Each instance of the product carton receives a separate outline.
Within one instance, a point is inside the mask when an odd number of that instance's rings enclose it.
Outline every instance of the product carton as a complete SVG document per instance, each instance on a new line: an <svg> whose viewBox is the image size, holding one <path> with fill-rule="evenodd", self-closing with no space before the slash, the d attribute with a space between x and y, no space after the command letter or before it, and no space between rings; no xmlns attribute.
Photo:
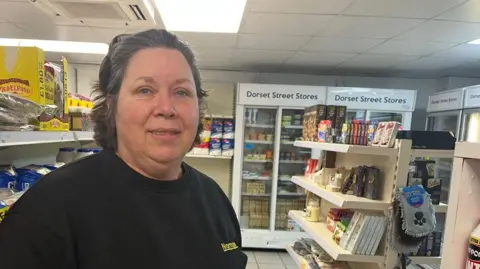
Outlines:
<svg viewBox="0 0 480 269"><path fill-rule="evenodd" d="M45 86L44 63L45 59L43 50L33 47L4 47L0 46L0 93L11 94L28 100L40 105L44 105L46 103L45 98Z"/></svg>
<svg viewBox="0 0 480 269"><path fill-rule="evenodd" d="M68 68L68 63L64 57L62 60L62 66L58 66L53 64L45 63L45 101L44 105L46 106L45 112L39 118L38 124L41 131L68 131L70 128L68 88L67 89L68 81L68 76L67 72Z"/></svg>

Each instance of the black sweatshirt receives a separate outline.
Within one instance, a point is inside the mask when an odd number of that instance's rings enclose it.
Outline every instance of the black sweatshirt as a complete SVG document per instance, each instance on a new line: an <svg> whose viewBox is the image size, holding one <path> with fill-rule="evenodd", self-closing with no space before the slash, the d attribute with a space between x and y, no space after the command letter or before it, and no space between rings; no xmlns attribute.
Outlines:
<svg viewBox="0 0 480 269"><path fill-rule="evenodd" d="M0 269L194 269L245 269L248 257L241 251L241 236L238 221L229 200L215 182L210 178L183 163L183 177L173 181L159 181L144 177L132 169L111 151L105 151L63 167L45 176L12 207L0 226Z"/></svg>

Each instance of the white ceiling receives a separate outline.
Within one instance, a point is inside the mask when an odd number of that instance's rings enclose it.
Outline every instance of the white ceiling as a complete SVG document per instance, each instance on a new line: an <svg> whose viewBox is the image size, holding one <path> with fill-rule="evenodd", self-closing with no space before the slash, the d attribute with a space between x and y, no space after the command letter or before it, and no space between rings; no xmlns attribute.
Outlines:
<svg viewBox="0 0 480 269"><path fill-rule="evenodd" d="M201 68L210 69L332 74L356 74L405 76L440 76L447 75L480 77L480 45L470 45L465 43L480 38L480 0L272 0L248 0L239 34L183 33L177 33L192 45L199 56ZM116 34L138 32L138 27L114 25L95 27L76 22L55 23L27 0L0 0L0 37L51 39L78 41L109 42ZM71 62L86 63L99 63L103 56L71 54L66 56ZM57 57L51 53L48 57Z"/></svg>

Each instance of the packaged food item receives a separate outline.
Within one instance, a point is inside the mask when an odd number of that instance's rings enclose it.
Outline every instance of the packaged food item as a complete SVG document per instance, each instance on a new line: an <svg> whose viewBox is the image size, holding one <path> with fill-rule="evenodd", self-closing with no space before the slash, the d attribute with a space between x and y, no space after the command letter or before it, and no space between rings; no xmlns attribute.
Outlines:
<svg viewBox="0 0 480 269"><path fill-rule="evenodd" d="M439 205L440 203L440 198L442 191L442 183L441 179L437 178L430 178L426 180L424 184L425 191L430 194L430 197L433 205Z"/></svg>
<svg viewBox="0 0 480 269"><path fill-rule="evenodd" d="M332 134L334 138L333 141L335 143L341 143L341 133L342 127L346 120L346 115L347 107L345 106L336 106L335 109L335 120L333 124L332 122L332 127L333 129Z"/></svg>
<svg viewBox="0 0 480 269"><path fill-rule="evenodd" d="M223 123L223 135L222 137L226 139L233 139L234 137L234 124L233 120L224 120Z"/></svg>
<svg viewBox="0 0 480 269"><path fill-rule="evenodd" d="M367 129L367 145L372 145L372 144L374 140L375 135L378 123L376 121L372 121L366 124L368 125Z"/></svg>
<svg viewBox="0 0 480 269"><path fill-rule="evenodd" d="M308 141L318 141L318 124L323 120L325 120L326 112L326 105L314 105L305 109L303 117L303 125L302 134L303 140Z"/></svg>
<svg viewBox="0 0 480 269"><path fill-rule="evenodd" d="M306 220L312 222L319 222L320 220L320 202L318 199L312 198L311 198L306 208L305 215Z"/></svg>
<svg viewBox="0 0 480 269"><path fill-rule="evenodd" d="M331 131L331 121L327 120L322 120L318 125L318 135L317 140L318 142L322 142L331 143L333 139L334 138L330 135Z"/></svg>
<svg viewBox="0 0 480 269"><path fill-rule="evenodd" d="M31 187L43 176L51 172L51 170L43 166L39 165L29 165L24 167L16 169L16 171L18 175L16 180L15 187L17 191L26 191Z"/></svg>
<svg viewBox="0 0 480 269"><path fill-rule="evenodd" d="M81 131L93 131L93 123L90 115L93 108L93 103L91 99L82 95L73 93L69 93L68 102L68 108L70 120L70 130Z"/></svg>
<svg viewBox="0 0 480 269"><path fill-rule="evenodd" d="M7 189L14 190L15 188L15 184L17 176L17 174L13 166L9 165L0 165L0 189Z"/></svg>
<svg viewBox="0 0 480 269"><path fill-rule="evenodd" d="M213 138L210 140L209 149L209 155L217 156L221 156L222 154L222 140L218 138Z"/></svg>
<svg viewBox="0 0 480 269"><path fill-rule="evenodd" d="M384 132L386 132L386 122L380 122L377 127L372 144L374 146L380 146L382 137L384 136Z"/></svg>
<svg viewBox="0 0 480 269"><path fill-rule="evenodd" d="M78 160L88 156L94 154L92 149L90 148L78 148L75 156L75 160Z"/></svg>
<svg viewBox="0 0 480 269"><path fill-rule="evenodd" d="M45 73L45 97L44 101L45 109L44 113L38 118L39 122L38 122L40 130L51 131L68 131L70 128L70 122L68 102L68 80L67 76L68 64L65 58L62 58L62 66L57 65L47 62L44 63Z"/></svg>
<svg viewBox="0 0 480 269"><path fill-rule="evenodd" d="M201 138L203 139L208 138L208 140L211 136L212 121L209 119L204 119L203 122L203 130L200 135Z"/></svg>
<svg viewBox="0 0 480 269"><path fill-rule="evenodd" d="M387 122L385 128L384 132L382 132L382 136L380 142L380 146L383 147L393 147L395 142L397 132L400 126L401 125L397 122L391 121L392 122Z"/></svg>
<svg viewBox="0 0 480 269"><path fill-rule="evenodd" d="M1 223L3 219L4 219L7 212L9 208L9 207L4 201L0 201L0 223Z"/></svg>
<svg viewBox="0 0 480 269"><path fill-rule="evenodd" d="M233 156L234 152L234 139L222 139L221 142L222 147L221 150L221 155L224 156Z"/></svg>
<svg viewBox="0 0 480 269"><path fill-rule="evenodd" d="M216 119L212 121L211 128L211 133L210 137L212 138L216 138L221 139L223 136L223 132L224 124L222 120L218 120Z"/></svg>
<svg viewBox="0 0 480 269"><path fill-rule="evenodd" d="M337 220L336 225L332 238L338 245L340 242L341 238L345 232L347 228L347 226L342 222L338 221Z"/></svg>
<svg viewBox="0 0 480 269"><path fill-rule="evenodd" d="M372 167L368 167L366 172L365 183L365 189L364 193L366 198L374 200L378 200L380 197L379 198L380 178L380 171L378 168Z"/></svg>
<svg viewBox="0 0 480 269"><path fill-rule="evenodd" d="M351 126L350 122L345 122L342 126L340 137L339 141L337 143L345 144L349 144L350 130L350 126Z"/></svg>
<svg viewBox="0 0 480 269"><path fill-rule="evenodd" d="M466 260L466 264L465 268L469 269L470 268L480 268L480 223L472 232L470 235L468 243L468 248Z"/></svg>
<svg viewBox="0 0 480 269"><path fill-rule="evenodd" d="M64 148L60 148L58 154L57 152L56 161L58 162L69 163L75 160L76 150L75 148L71 147L62 147Z"/></svg>
<svg viewBox="0 0 480 269"><path fill-rule="evenodd" d="M353 191L353 195L357 196L358 197L363 197L364 195L365 185L366 179L365 179L367 168L366 166L361 166L355 171L356 173L354 179Z"/></svg>

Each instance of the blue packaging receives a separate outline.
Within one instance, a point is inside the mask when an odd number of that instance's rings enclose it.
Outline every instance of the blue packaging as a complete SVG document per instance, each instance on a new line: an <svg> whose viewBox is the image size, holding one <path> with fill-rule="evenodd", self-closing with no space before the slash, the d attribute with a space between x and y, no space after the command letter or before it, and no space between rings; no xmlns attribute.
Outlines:
<svg viewBox="0 0 480 269"><path fill-rule="evenodd" d="M231 139L235 138L234 137L234 124L233 120L225 120L223 123L223 134L222 138Z"/></svg>
<svg viewBox="0 0 480 269"><path fill-rule="evenodd" d="M17 179L15 185L15 189L18 191L25 191L29 189L31 187L43 176L51 172L51 170L43 166L39 165L31 165L16 169L17 175L18 173Z"/></svg>
<svg viewBox="0 0 480 269"><path fill-rule="evenodd" d="M213 138L222 138L223 136L223 130L224 122L221 120L213 120L211 124L211 133L210 137Z"/></svg>
<svg viewBox="0 0 480 269"><path fill-rule="evenodd" d="M222 156L233 156L234 150L234 139L222 139Z"/></svg>
<svg viewBox="0 0 480 269"><path fill-rule="evenodd" d="M15 189L15 183L17 178L17 174L13 166L9 165L0 165L0 189L5 188L7 188L13 190Z"/></svg>
<svg viewBox="0 0 480 269"><path fill-rule="evenodd" d="M222 143L221 139L217 138L213 138L210 140L209 147L209 155L213 155L218 156L222 155Z"/></svg>

